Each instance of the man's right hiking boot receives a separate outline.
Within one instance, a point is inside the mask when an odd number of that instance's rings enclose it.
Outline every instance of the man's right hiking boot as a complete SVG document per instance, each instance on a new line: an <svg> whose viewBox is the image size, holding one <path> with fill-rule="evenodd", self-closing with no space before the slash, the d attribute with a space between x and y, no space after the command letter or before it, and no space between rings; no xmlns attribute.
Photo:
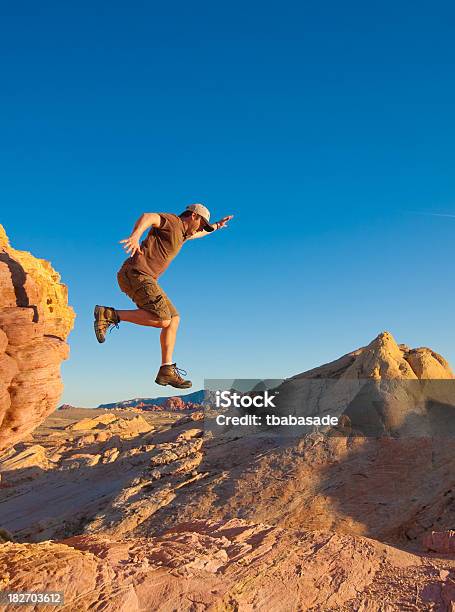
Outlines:
<svg viewBox="0 0 455 612"><path fill-rule="evenodd" d="M187 375L186 371L181 369L177 368L176 363L168 365L162 365L159 370L159 371L155 380L156 383L163 386L168 385L178 388L188 388L192 386L192 382L189 380L184 380L180 374Z"/></svg>
<svg viewBox="0 0 455 612"><path fill-rule="evenodd" d="M114 308L96 305L94 311L94 329L97 340L101 343L105 342L106 332L114 326L118 329L120 320L116 310Z"/></svg>

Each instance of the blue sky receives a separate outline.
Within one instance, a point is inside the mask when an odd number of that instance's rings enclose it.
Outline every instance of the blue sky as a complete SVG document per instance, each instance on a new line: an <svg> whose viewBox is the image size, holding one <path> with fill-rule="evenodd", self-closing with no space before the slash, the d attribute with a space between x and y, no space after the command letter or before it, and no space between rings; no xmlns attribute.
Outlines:
<svg viewBox="0 0 455 612"><path fill-rule="evenodd" d="M66 389L62 401L87 406L139 396L161 395L164 390L153 383L160 360L158 331L124 324L99 346L92 333L92 309L96 303L128 308L129 301L117 287L116 273L125 257L117 241L128 236L137 217L144 211L181 212L189 202L203 201L216 219L234 213L230 228L186 245L161 280L183 317L174 359L189 372L195 390L208 378L278 378L290 376L333 359L372 340L381 330L391 331L400 343L431 347L455 363L453 252L455 219L422 213L455 214L455 167L453 4L448 2L208 3L105 2L1 4L0 49L3 58L0 106L0 217L14 246L50 260L68 286L70 301L78 315L70 338L71 356L62 369Z"/></svg>

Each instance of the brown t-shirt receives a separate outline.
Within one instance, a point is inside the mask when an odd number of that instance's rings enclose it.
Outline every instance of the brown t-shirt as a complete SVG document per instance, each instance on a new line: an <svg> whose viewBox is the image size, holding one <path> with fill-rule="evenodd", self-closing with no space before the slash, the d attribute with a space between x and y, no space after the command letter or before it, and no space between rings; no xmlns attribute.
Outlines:
<svg viewBox="0 0 455 612"><path fill-rule="evenodd" d="M186 238L183 223L180 217L174 214L166 213L158 213L160 216L160 226L151 228L146 237L141 243L141 251L136 252L134 256L127 259L123 264L129 267L133 268L156 279L164 272L172 260L179 252Z"/></svg>

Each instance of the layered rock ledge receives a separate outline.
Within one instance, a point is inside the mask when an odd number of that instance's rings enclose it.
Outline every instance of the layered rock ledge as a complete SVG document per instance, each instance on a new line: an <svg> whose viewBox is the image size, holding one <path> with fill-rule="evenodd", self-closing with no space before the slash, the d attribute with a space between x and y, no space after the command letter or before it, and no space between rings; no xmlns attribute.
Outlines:
<svg viewBox="0 0 455 612"><path fill-rule="evenodd" d="M27 436L55 409L63 389L60 373L60 363L68 357L69 349L66 339L73 326L75 315L73 309L68 306L67 287L60 282L60 276L46 260L36 258L27 252L14 249L9 243L4 229L0 224L0 451L10 447Z"/></svg>

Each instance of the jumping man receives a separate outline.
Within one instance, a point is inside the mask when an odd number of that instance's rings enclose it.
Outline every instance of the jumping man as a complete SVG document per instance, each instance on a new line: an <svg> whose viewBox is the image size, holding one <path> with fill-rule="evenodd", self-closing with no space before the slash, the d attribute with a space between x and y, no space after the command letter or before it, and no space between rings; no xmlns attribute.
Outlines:
<svg viewBox="0 0 455 612"><path fill-rule="evenodd" d="M155 382L161 385L169 385L179 388L191 388L191 381L183 379L181 375L187 373L183 370L179 370L172 359L180 317L175 307L158 284L157 279L165 270L187 240L203 237L214 231L226 226L233 215L227 216L210 225L210 213L204 205L198 203L187 206L185 211L179 215L167 213L144 213L137 221L130 236L126 239L120 241L129 255L117 273L119 287L139 308L132 310L116 310L116 308L96 305L94 311L94 328L97 339L100 343L105 342L106 332L113 326L118 327L119 321L126 321L135 324L161 328L160 338L162 361ZM143 232L150 228L146 238L139 244Z"/></svg>

